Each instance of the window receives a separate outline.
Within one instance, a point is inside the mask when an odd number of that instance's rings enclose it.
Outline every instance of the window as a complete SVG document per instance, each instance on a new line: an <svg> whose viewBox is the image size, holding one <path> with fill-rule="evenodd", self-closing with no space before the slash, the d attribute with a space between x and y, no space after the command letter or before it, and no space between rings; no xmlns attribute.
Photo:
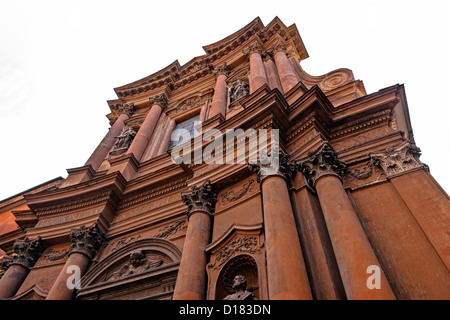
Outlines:
<svg viewBox="0 0 450 320"><path fill-rule="evenodd" d="M196 116L191 118L177 124L172 134L171 141L169 145L168 150L170 150L177 145L182 142L183 142L183 135L186 131L190 133L190 138L192 139L195 135L195 127L199 122L199 115Z"/></svg>

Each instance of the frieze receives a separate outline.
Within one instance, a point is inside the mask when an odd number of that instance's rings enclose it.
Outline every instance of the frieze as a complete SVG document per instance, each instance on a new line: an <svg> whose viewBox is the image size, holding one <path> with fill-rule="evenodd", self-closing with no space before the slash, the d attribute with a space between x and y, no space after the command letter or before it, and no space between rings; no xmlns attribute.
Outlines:
<svg viewBox="0 0 450 320"><path fill-rule="evenodd" d="M381 127L383 128L378 128L362 134L356 136L350 137L342 141L340 141L333 143L334 148L337 150L342 150L358 146L377 139L383 137L387 135L392 132L386 127Z"/></svg>
<svg viewBox="0 0 450 320"><path fill-rule="evenodd" d="M160 200L155 201L137 208L120 213L118 215L116 219L117 222L133 217L137 216L141 214L145 213L171 203L176 202L180 202L181 199L179 194L175 194L175 195L170 196Z"/></svg>
<svg viewBox="0 0 450 320"><path fill-rule="evenodd" d="M94 209L88 210L81 212L62 216L54 218L42 219L36 224L35 228L41 228L65 223L83 219L84 218L93 216L99 214L103 211L103 208L98 208Z"/></svg>
<svg viewBox="0 0 450 320"><path fill-rule="evenodd" d="M39 264L45 264L59 261L64 260L67 258L69 252L69 248L59 249L61 250L56 250L52 248L50 248L44 253L39 261Z"/></svg>
<svg viewBox="0 0 450 320"><path fill-rule="evenodd" d="M111 246L110 252L113 252L130 243L140 239L141 237L141 235L136 235L138 236L130 236L132 237L125 236L121 237L114 245L115 246Z"/></svg>

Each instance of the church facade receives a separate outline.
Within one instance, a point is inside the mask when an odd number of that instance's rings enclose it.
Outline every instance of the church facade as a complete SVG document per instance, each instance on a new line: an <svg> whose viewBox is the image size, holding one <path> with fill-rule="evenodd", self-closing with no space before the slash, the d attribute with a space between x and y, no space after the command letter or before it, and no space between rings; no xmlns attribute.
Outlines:
<svg viewBox="0 0 450 320"><path fill-rule="evenodd" d="M225 39L203 47L206 53L181 66L177 61L152 75L115 89L118 99L108 100L110 129L83 166L69 169L67 178L58 178L0 202L0 299L82 300L143 299L153 300L294 299L342 300L347 299L450 299L450 206L448 196L432 177L427 166L420 161L420 150L415 144L403 85L394 85L367 95L362 81L355 79L351 70L342 68L317 77L309 74L299 64L309 56L296 26L287 26L277 17L266 26L257 18Z"/></svg>

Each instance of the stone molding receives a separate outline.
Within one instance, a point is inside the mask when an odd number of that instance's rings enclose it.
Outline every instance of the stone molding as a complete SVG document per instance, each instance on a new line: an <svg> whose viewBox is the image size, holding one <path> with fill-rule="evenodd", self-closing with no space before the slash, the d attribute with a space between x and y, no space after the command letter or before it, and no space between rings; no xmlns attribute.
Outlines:
<svg viewBox="0 0 450 320"><path fill-rule="evenodd" d="M13 248L15 253L12 257L11 265L16 264L20 265L28 269L34 266L37 261L41 255L45 248L41 237L39 235L36 239L32 240L27 237L23 238L25 239L18 240L14 243Z"/></svg>
<svg viewBox="0 0 450 320"><path fill-rule="evenodd" d="M97 223L94 223L91 227L87 227L83 225L78 229L73 229L71 232L70 237L72 244L70 250L69 255L75 252L78 252L86 255L92 260L96 255L99 248L106 245L106 239L105 235L99 228Z"/></svg>
<svg viewBox="0 0 450 320"><path fill-rule="evenodd" d="M213 214L215 210L215 205L217 201L217 188L207 180L206 180L201 187L193 186L190 191L186 192L182 192L181 197L184 204L188 206L187 214L188 218L193 212L197 211L201 211L205 212L209 214Z"/></svg>
<svg viewBox="0 0 450 320"><path fill-rule="evenodd" d="M343 176L347 169L347 165L345 163L338 159L338 155L328 142L326 140L317 150L309 152L306 158L296 161L296 166L298 171L302 172L304 178L307 186L313 191L315 192L315 185L318 179L327 175L333 175L342 180Z"/></svg>

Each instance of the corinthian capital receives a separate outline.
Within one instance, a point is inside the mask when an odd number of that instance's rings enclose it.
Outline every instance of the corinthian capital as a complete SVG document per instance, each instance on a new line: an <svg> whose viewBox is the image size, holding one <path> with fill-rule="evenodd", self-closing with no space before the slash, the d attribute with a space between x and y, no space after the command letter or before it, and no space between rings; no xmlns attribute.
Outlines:
<svg viewBox="0 0 450 320"><path fill-rule="evenodd" d="M69 254L76 252L82 253L88 256L92 260L96 255L98 250L101 246L106 244L106 239L104 234L98 227L97 223L95 223L90 227L86 227L83 225L78 229L74 229L71 231L70 238L72 243Z"/></svg>
<svg viewBox="0 0 450 320"><path fill-rule="evenodd" d="M258 42L253 42L255 43L250 44L248 48L242 51L243 53L249 57L250 55L254 53L258 53L262 55L263 54L263 50L261 46L260 46Z"/></svg>
<svg viewBox="0 0 450 320"><path fill-rule="evenodd" d="M18 240L13 244L13 249L16 254L12 258L11 264L17 264L29 269L34 266L34 265L39 258L43 251L45 247L40 236L39 235L36 239L32 240L26 237L22 240Z"/></svg>
<svg viewBox="0 0 450 320"><path fill-rule="evenodd" d="M278 153L274 153L274 156L267 156L261 157L260 163L254 164L249 164L248 166L251 171L257 173L257 182L260 183L267 177L272 176L279 176L287 180L294 176L296 173L296 166L289 161L289 154Z"/></svg>
<svg viewBox="0 0 450 320"><path fill-rule="evenodd" d="M130 117L134 114L135 110L135 108L134 103L129 104L119 105L117 109L119 113L123 113L129 116Z"/></svg>
<svg viewBox="0 0 450 320"><path fill-rule="evenodd" d="M281 51L282 52L286 53L287 52L286 50L286 46L281 42L279 41L277 42L273 45L271 49L273 54L277 54L276 53Z"/></svg>
<svg viewBox="0 0 450 320"><path fill-rule="evenodd" d="M213 72L216 76L223 75L228 76L230 73L231 72L226 62L224 62L224 63L216 68Z"/></svg>
<svg viewBox="0 0 450 320"><path fill-rule="evenodd" d="M296 162L297 170L302 172L304 178L308 186L313 190L315 190L315 184L318 179L326 175L332 175L342 178L347 168L346 164L338 159L338 155L330 145L328 142L324 142L318 149L312 152L309 152L307 157Z"/></svg>
<svg viewBox="0 0 450 320"><path fill-rule="evenodd" d="M192 212L197 211L201 211L213 214L215 210L215 206L217 199L217 188L212 184L207 179L201 187L193 186L190 191L186 192L182 192L181 197L184 204L188 206L187 214L188 218Z"/></svg>
<svg viewBox="0 0 450 320"><path fill-rule="evenodd" d="M376 166L382 168L388 178L417 168L421 168L424 166L419 159L422 151L410 142L410 141L406 141L395 147L387 147L384 151L372 153L370 154L371 162Z"/></svg>
<svg viewBox="0 0 450 320"><path fill-rule="evenodd" d="M168 104L168 100L167 96L163 93L160 94L155 96L149 99L151 105L155 104L159 105L164 111L167 108Z"/></svg>

